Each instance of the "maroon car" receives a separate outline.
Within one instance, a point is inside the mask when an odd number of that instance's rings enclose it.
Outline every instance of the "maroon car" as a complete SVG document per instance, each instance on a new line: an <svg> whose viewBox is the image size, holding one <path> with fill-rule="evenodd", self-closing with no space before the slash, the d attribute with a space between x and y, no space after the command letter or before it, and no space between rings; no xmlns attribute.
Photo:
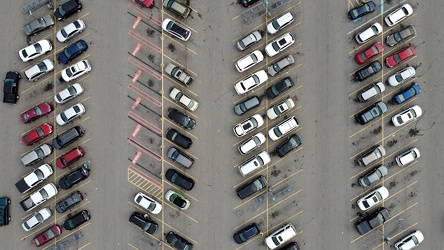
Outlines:
<svg viewBox="0 0 444 250"><path fill-rule="evenodd" d="M43 116L48 114L52 111L52 107L49 103L45 102L46 103L42 103L28 110L20 115L20 117L23 123L29 123Z"/></svg>
<svg viewBox="0 0 444 250"><path fill-rule="evenodd" d="M53 132L53 126L47 123L44 123L33 130L29 132L22 137L22 141L24 145L29 146L37 142L45 137L49 135Z"/></svg>
<svg viewBox="0 0 444 250"><path fill-rule="evenodd" d="M135 2L136 2L143 6L143 7L152 8L154 5L154 0L135 0Z"/></svg>
<svg viewBox="0 0 444 250"><path fill-rule="evenodd" d="M85 154L84 150L79 146L74 148L68 152L61 156L56 160L56 164L58 167L63 169L64 168L83 157Z"/></svg>
<svg viewBox="0 0 444 250"><path fill-rule="evenodd" d="M46 230L41 234L34 238L32 241L37 247L41 246L51 240L60 235L61 235L62 231L61 227L57 225L54 225L52 226Z"/></svg>

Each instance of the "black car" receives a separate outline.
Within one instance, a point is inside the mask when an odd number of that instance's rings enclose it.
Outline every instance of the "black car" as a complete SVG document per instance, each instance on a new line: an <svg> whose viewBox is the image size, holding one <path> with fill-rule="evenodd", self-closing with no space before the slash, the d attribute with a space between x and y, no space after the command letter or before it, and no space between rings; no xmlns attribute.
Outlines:
<svg viewBox="0 0 444 250"><path fill-rule="evenodd" d="M59 213L63 213L65 212L79 203L83 200L83 195L78 191L77 191L73 193L66 198L56 204L56 211Z"/></svg>
<svg viewBox="0 0 444 250"><path fill-rule="evenodd" d="M3 103L11 103L16 104L19 97L18 91L19 85L19 81L21 77L19 73L15 71L8 71L6 75L4 82L4 88L3 90L4 94Z"/></svg>
<svg viewBox="0 0 444 250"><path fill-rule="evenodd" d="M244 7L248 7L253 4L259 1L260 0L241 0L241 2Z"/></svg>
<svg viewBox="0 0 444 250"><path fill-rule="evenodd" d="M171 231L170 232L166 234L166 242L175 249L180 250L190 250L193 248L193 244L188 241L182 237Z"/></svg>
<svg viewBox="0 0 444 250"><path fill-rule="evenodd" d="M275 84L266 89L265 94L266 97L270 100L274 99L275 98L293 86L294 84L293 80L289 77L287 77Z"/></svg>
<svg viewBox="0 0 444 250"><path fill-rule="evenodd" d="M68 145L84 136L85 132L83 128L79 126L75 126L58 135L57 137L53 139L52 143L53 147L59 150L67 146Z"/></svg>
<svg viewBox="0 0 444 250"><path fill-rule="evenodd" d="M59 7L55 10L54 15L59 21L64 20L65 20L70 16L77 12L81 12L82 10L82 5L80 1L81 0L69 0L63 4L58 6Z"/></svg>
<svg viewBox="0 0 444 250"><path fill-rule="evenodd" d="M59 185L62 189L66 190L70 188L74 185L87 178L89 177L90 171L86 163L80 167L66 175L62 177L59 181Z"/></svg>
<svg viewBox="0 0 444 250"><path fill-rule="evenodd" d="M172 128L171 128L167 130L166 134L166 138L183 148L185 149L189 149L190 148L192 144L192 140L179 132Z"/></svg>
<svg viewBox="0 0 444 250"><path fill-rule="evenodd" d="M358 81L362 81L368 78L373 75L382 70L382 66L380 62L378 61L374 61L367 66L359 70L355 73L355 79Z"/></svg>
<svg viewBox="0 0 444 250"><path fill-rule="evenodd" d="M190 130L194 128L196 125L196 121L193 119L174 108L169 108L168 111L168 118L170 118L170 119L178 124L183 127Z"/></svg>
<svg viewBox="0 0 444 250"><path fill-rule="evenodd" d="M194 180L186 176L179 172L174 169L168 169L166 173L165 174L165 178L174 184L188 191L192 190L195 184Z"/></svg>
<svg viewBox="0 0 444 250"><path fill-rule="evenodd" d="M83 40L79 40L67 47L61 52L57 55L57 59L59 63L66 64L70 62L74 59L79 55L85 52L88 48L88 47L87 43Z"/></svg>
<svg viewBox="0 0 444 250"><path fill-rule="evenodd" d="M289 243L279 250L300 250L300 248L297 242L291 242Z"/></svg>
<svg viewBox="0 0 444 250"><path fill-rule="evenodd" d="M387 112L387 105L383 102L378 102L359 113L355 115L355 119L358 123L363 125L379 117L383 114Z"/></svg>
<svg viewBox="0 0 444 250"><path fill-rule="evenodd" d="M237 194L238 195L240 199L244 199L258 192L267 187L267 181L265 177L261 175L261 176L258 177L250 181L242 186L236 190Z"/></svg>
<svg viewBox="0 0 444 250"><path fill-rule="evenodd" d="M376 8L376 4L372 1L368 1L362 5L352 9L348 12L349 19L353 20L353 21L362 17L368 14L373 12Z"/></svg>
<svg viewBox="0 0 444 250"><path fill-rule="evenodd" d="M84 210L80 212L71 217L64 222L63 225L66 230L72 230L89 220L90 220L91 217L89 212L86 210Z"/></svg>
<svg viewBox="0 0 444 250"><path fill-rule="evenodd" d="M391 218L389 212L386 208L382 207L380 207L373 213L357 221L356 226L356 228L360 235L363 235L367 233L373 229L381 225L386 221Z"/></svg>
<svg viewBox="0 0 444 250"><path fill-rule="evenodd" d="M233 235L234 240L237 244L241 244L258 235L259 233L260 235L260 230L257 225L256 223L253 223L251 224L237 232Z"/></svg>
<svg viewBox="0 0 444 250"><path fill-rule="evenodd" d="M259 106L261 102L258 96L254 96L250 98L235 105L234 107L234 111L238 116L242 115L251 110Z"/></svg>
<svg viewBox="0 0 444 250"><path fill-rule="evenodd" d="M283 157L290 152L295 149L299 147L302 143L301 137L299 135L295 134L292 134L288 139L278 146L276 147L275 151L279 157Z"/></svg>
<svg viewBox="0 0 444 250"><path fill-rule="evenodd" d="M156 233L158 229L158 225L156 222L152 221L149 215L148 214L144 214L137 212L135 212L130 216L129 221L129 222L135 225L141 229L145 232L152 234Z"/></svg>

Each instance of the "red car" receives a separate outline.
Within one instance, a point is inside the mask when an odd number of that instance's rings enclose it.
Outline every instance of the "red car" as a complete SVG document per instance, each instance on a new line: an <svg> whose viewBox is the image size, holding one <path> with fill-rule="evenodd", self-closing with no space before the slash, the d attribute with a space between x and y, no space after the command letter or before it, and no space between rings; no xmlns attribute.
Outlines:
<svg viewBox="0 0 444 250"><path fill-rule="evenodd" d="M44 123L22 137L22 141L24 145L29 146L39 141L45 137L49 135L53 132L53 126L47 123Z"/></svg>
<svg viewBox="0 0 444 250"><path fill-rule="evenodd" d="M154 0L135 0L135 2L136 2L143 6L143 7L152 8L154 5Z"/></svg>
<svg viewBox="0 0 444 250"><path fill-rule="evenodd" d="M74 162L78 160L84 156L85 154L84 150L79 146L79 147L74 148L68 152L58 158L57 157L56 164L57 166L62 169L68 166Z"/></svg>
<svg viewBox="0 0 444 250"><path fill-rule="evenodd" d="M368 48L363 51L359 52L361 53L356 54L355 59L358 62L356 63L362 64L366 62L371 58L383 52L384 49L381 43L380 42L376 42L376 43L372 45Z"/></svg>
<svg viewBox="0 0 444 250"><path fill-rule="evenodd" d="M416 55L416 53L415 49L411 44L409 47L402 49L402 50L395 53L386 58L386 65L391 68L399 64L403 61L415 55Z"/></svg>
<svg viewBox="0 0 444 250"><path fill-rule="evenodd" d="M45 102L46 103L42 103L28 110L20 115L22 122L26 124L31 122L43 116L48 114L52 111L52 107L49 103Z"/></svg>
<svg viewBox="0 0 444 250"><path fill-rule="evenodd" d="M60 235L61 235L62 231L61 227L57 225L53 225L44 232L36 237L32 240L33 244L38 247L41 246L51 240Z"/></svg>

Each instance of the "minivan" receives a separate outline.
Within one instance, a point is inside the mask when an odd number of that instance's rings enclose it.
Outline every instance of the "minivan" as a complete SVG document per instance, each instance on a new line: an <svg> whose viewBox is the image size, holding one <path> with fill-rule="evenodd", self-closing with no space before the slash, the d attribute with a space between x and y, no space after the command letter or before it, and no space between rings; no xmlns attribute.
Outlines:
<svg viewBox="0 0 444 250"><path fill-rule="evenodd" d="M262 151L262 152L255 156L254 156L241 164L238 168L240 174L244 177L259 169L267 164L271 161L270 155L265 151Z"/></svg>
<svg viewBox="0 0 444 250"><path fill-rule="evenodd" d="M170 147L167 153L168 158L178 163L184 167L188 169L193 165L194 161L194 159L193 159L174 147Z"/></svg>
<svg viewBox="0 0 444 250"><path fill-rule="evenodd" d="M357 96L360 102L364 102L370 99L379 95L383 92L385 91L385 86L382 82L378 82L373 84L359 92Z"/></svg>
<svg viewBox="0 0 444 250"><path fill-rule="evenodd" d="M81 138L83 135L84 137L85 132L83 128L79 126L72 127L74 128L69 129L61 134L59 134L54 140L53 138L52 145L58 150L60 150L74 141Z"/></svg>
<svg viewBox="0 0 444 250"><path fill-rule="evenodd" d="M275 249L295 236L296 236L297 232L293 225L289 223L280 228L269 236L265 238L265 242L270 249Z"/></svg>
<svg viewBox="0 0 444 250"><path fill-rule="evenodd" d="M386 151L384 147L380 145L378 145L371 148L371 149L359 155L357 159L358 164L363 167L367 166L376 161L382 158L386 153Z"/></svg>

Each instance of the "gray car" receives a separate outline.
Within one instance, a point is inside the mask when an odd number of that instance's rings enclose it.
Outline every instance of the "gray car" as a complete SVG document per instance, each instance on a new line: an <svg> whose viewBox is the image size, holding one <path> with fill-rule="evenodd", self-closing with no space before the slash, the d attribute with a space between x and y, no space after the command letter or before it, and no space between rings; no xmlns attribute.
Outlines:
<svg viewBox="0 0 444 250"><path fill-rule="evenodd" d="M54 18L49 15L42 17L35 20L25 25L23 28L24 31L27 36L36 35L41 31L53 27L54 23Z"/></svg>
<svg viewBox="0 0 444 250"><path fill-rule="evenodd" d="M178 163L184 167L188 169L194 164L194 159L185 154L181 151L174 147L170 147L167 153L168 158Z"/></svg>
<svg viewBox="0 0 444 250"><path fill-rule="evenodd" d="M26 166L29 166L34 164L46 157L50 155L52 152L52 148L50 145L46 144L42 144L34 149L30 152L22 157L21 159L22 163Z"/></svg>
<svg viewBox="0 0 444 250"><path fill-rule="evenodd" d="M380 180L385 176L387 175L388 171L386 166L382 165L373 169L369 172L359 178L358 182L361 187L367 187Z"/></svg>
<svg viewBox="0 0 444 250"><path fill-rule="evenodd" d="M416 29L413 27L415 26L408 26L401 30L396 31L386 37L386 44L392 47L413 36L416 34Z"/></svg>
<svg viewBox="0 0 444 250"><path fill-rule="evenodd" d="M268 73L270 76L274 76L285 69L285 68L289 66L295 62L293 56L291 55L287 55L279 60L268 67Z"/></svg>
<svg viewBox="0 0 444 250"><path fill-rule="evenodd" d="M388 109L386 104L383 102L378 102L359 113L355 115L355 119L359 124L364 125L370 122L386 113Z"/></svg>
<svg viewBox="0 0 444 250"><path fill-rule="evenodd" d="M251 110L259 106L261 101L260 101L259 97L255 96L252 97L235 105L234 107L234 111L238 116L242 115Z"/></svg>
<svg viewBox="0 0 444 250"><path fill-rule="evenodd" d="M259 31L255 31L245 37L239 41L238 41L236 45L239 51L243 51L248 48L262 39L262 36L260 32Z"/></svg>

